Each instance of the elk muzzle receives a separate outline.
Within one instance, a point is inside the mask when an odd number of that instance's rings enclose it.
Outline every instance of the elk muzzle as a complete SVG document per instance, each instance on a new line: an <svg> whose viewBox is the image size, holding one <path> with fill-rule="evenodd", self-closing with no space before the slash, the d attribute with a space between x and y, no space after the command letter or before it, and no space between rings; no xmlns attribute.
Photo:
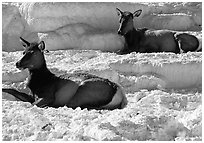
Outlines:
<svg viewBox="0 0 204 143"><path fill-rule="evenodd" d="M20 62L19 60L16 64L16 68L20 69L21 67Z"/></svg>
<svg viewBox="0 0 204 143"><path fill-rule="evenodd" d="M122 35L122 32L119 28L118 33L120 35Z"/></svg>

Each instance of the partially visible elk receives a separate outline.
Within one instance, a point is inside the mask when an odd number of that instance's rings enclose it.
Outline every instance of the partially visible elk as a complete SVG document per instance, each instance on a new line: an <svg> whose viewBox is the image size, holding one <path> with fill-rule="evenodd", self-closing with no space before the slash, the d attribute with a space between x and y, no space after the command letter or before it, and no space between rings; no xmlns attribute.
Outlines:
<svg viewBox="0 0 204 143"><path fill-rule="evenodd" d="M116 8L118 16L120 17L119 24L118 34L124 36L126 43L123 49L119 51L119 54L127 54L133 52L147 53L156 52L168 52L179 53L183 52L196 51L199 45L199 41L198 40L195 36L185 33L178 32L169 30L150 30L146 28L136 29L135 30L133 20L135 17L139 17L142 12L142 10L141 9L137 10L133 13L132 13L128 11L123 12L118 8Z"/></svg>

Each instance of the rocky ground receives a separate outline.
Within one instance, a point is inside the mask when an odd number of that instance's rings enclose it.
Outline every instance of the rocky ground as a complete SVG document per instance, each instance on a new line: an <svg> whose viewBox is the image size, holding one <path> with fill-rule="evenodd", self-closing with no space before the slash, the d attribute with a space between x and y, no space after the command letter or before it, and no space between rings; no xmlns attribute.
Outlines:
<svg viewBox="0 0 204 143"><path fill-rule="evenodd" d="M72 50L68 51L52 51L46 54L46 58L49 69L58 75L62 74L66 74L70 75L76 72L87 72L107 78L120 84L125 91L128 102L127 106L123 109L117 109L112 111L104 110L91 110L76 108L75 110L66 107L62 107L57 109L53 108L42 109L32 105L18 101L10 95L3 93L2 108L2 136L3 140L33 140L37 141L42 140L111 140L194 140L202 140L202 72L202 53L190 53L177 55L168 53L148 54L138 54L134 53L122 56L111 53L103 53L99 51L83 51ZM28 74L26 70L20 71L15 68L15 63L21 56L22 52L3 52L2 59L3 59L2 72L3 87L14 87L23 92L29 93L29 90L25 87L26 79Z"/></svg>

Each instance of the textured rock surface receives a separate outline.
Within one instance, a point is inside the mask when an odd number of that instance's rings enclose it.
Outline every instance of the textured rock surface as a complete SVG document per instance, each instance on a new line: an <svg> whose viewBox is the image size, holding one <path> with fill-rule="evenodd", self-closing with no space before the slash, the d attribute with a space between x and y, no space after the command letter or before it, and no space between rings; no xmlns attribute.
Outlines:
<svg viewBox="0 0 204 143"><path fill-rule="evenodd" d="M14 5L7 5L3 4L2 7L2 46L3 48L1 49L8 51L15 51L21 49L22 49L21 43L19 41L19 37L23 34L24 30L24 25L20 15L18 7Z"/></svg>

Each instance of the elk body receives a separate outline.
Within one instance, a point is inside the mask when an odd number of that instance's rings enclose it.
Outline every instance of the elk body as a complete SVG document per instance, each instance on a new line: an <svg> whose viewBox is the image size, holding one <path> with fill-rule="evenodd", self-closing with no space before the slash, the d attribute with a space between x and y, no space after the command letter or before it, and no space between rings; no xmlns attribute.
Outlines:
<svg viewBox="0 0 204 143"><path fill-rule="evenodd" d="M124 36L126 43L124 47L125 48L120 51L119 50L119 54L127 54L133 52L149 53L154 52L169 52L178 53L192 51L196 51L199 45L199 41L198 40L195 36L185 33L178 32L169 30L150 30L146 28L139 29L135 29L134 26L133 21L134 17L139 17L142 11L141 9L136 11L133 13L126 11L124 12L117 8L116 8L118 16L121 17L119 21L120 25L118 30L118 34Z"/></svg>
<svg viewBox="0 0 204 143"><path fill-rule="evenodd" d="M6 92L11 94L17 98L25 102L29 102L40 107L54 107L67 106L73 108L79 107L83 108L94 109L108 109L123 108L126 103L126 98L120 86L112 82L107 79L101 78L100 77L88 74L84 74L83 78L82 78L80 83L75 82L69 79L62 76L57 76L49 71L47 67L43 52L45 48L45 45L43 41L39 43L30 43L22 38L20 38L25 48L24 55L21 60L16 63L16 67L20 69L24 69L28 68L30 75L27 85L31 90L33 95L29 95L18 91L14 89L2 89L3 92ZM35 95L37 98L36 100Z"/></svg>

